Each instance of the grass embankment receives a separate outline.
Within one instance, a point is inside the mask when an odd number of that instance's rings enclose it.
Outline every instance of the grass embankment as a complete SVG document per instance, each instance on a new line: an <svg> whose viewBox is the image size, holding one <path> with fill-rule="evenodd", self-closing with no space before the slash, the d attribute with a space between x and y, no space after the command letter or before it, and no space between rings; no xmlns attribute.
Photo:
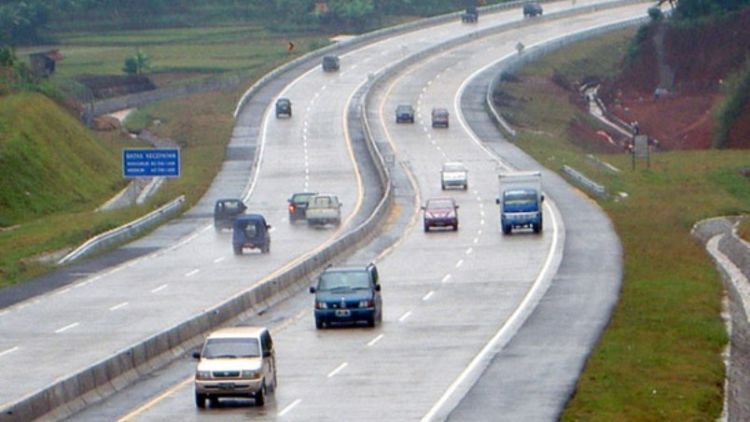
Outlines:
<svg viewBox="0 0 750 422"><path fill-rule="evenodd" d="M740 223L739 227L738 228L738 235L743 239L746 241L750 242L750 219L749 217L745 217Z"/></svg>
<svg viewBox="0 0 750 422"><path fill-rule="evenodd" d="M27 258L49 251L60 249L82 242L94 233L109 229L125 218L132 217L131 213L92 213L91 211L125 186L120 174L118 154L121 147L114 139L108 142L97 139L72 116L42 94L23 93L0 97L0 227L4 227L0 234L0 287L46 271L46 265Z"/></svg>
<svg viewBox="0 0 750 422"><path fill-rule="evenodd" d="M30 138L33 142L13 144L24 146L27 156L39 158L39 166L23 157L16 158L18 171L2 162L0 169L0 227L4 228L0 233L0 287L22 282L52 269L54 259L46 263L38 258L47 254L70 250L92 236L126 223L183 194L187 197L188 207L196 202L206 191L221 166L234 123L232 113L240 96L253 82L275 67L325 43L321 35L290 37L297 44L292 52L287 51L286 38L269 35L252 27L232 28L203 28L64 34L59 48L66 58L57 65L58 78L67 78L81 73L95 74L120 73L123 59L139 45L151 57L156 73L151 76L162 86L211 75L240 72L247 81L235 91L206 93L161 102L137 111L133 119L133 126L138 129L147 128L159 136L176 140L182 151L181 178L169 180L146 205L112 212L93 212L96 208L124 187L119 160L122 148L147 145L129 139L120 132L91 132L81 126L77 120L43 97L35 95L33 104L22 105L14 103L16 95L0 98L6 105L0 120L0 161L9 159L7 141L13 133ZM60 151L60 145L89 146L86 150ZM52 173L59 165L65 169L59 174ZM67 154L74 158L62 160Z"/></svg>
<svg viewBox="0 0 750 422"><path fill-rule="evenodd" d="M701 245L689 235L694 222L710 217L750 211L750 186L740 171L750 158L750 151L692 151L655 153L648 168L643 160L631 171L631 157L624 153L597 156L623 170L616 175L586 163L585 155L592 152L570 134L572 122L591 121L571 100L575 96L549 90L549 84L538 83L541 78L575 81L594 75L606 77L617 71L627 41L634 32L625 31L599 39L580 43L530 65L520 73L521 82L505 83L503 90L514 98L505 110L520 127L517 144L544 165L556 171L564 164L571 165L607 187L611 197L598 201L613 222L624 248L624 277L619 301L609 325L589 359L578 383L576 392L563 415L563 420L715 420L721 414L724 368L720 354L728 340L720 316L722 292L722 281ZM618 198L618 192L628 193L626 198Z"/></svg>

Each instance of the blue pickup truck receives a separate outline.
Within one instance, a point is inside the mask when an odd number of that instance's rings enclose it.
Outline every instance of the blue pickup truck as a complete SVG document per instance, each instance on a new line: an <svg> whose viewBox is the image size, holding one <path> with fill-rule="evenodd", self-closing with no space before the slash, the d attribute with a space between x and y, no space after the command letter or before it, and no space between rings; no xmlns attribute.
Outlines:
<svg viewBox="0 0 750 422"><path fill-rule="evenodd" d="M500 196L495 200L500 207L500 217L501 227L504 234L511 234L514 228L530 228L536 233L541 233L543 228L543 221L542 204L544 197L541 192L541 173L537 171L528 171L524 172L516 172L500 173L498 177L500 188Z"/></svg>

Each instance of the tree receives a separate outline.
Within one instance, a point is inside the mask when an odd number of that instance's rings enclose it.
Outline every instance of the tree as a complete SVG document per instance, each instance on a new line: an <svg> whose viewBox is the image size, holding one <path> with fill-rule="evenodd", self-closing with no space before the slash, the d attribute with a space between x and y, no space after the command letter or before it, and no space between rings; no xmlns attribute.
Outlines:
<svg viewBox="0 0 750 422"><path fill-rule="evenodd" d="M122 70L126 73L130 75L142 75L145 71L150 70L150 57L143 52L139 47L133 56L127 57L124 62L124 66Z"/></svg>

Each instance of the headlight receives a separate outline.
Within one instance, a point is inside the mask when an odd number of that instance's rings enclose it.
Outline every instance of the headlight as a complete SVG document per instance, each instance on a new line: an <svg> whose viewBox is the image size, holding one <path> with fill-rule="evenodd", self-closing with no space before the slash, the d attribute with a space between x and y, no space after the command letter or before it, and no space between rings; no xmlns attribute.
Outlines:
<svg viewBox="0 0 750 422"><path fill-rule="evenodd" d="M326 309L328 308L327 303L322 301L318 301L317 303L316 301L316 307L319 309Z"/></svg>
<svg viewBox="0 0 750 422"><path fill-rule="evenodd" d="M196 376L195 374L196 379L209 379L211 378L211 374L210 371L196 371Z"/></svg>
<svg viewBox="0 0 750 422"><path fill-rule="evenodd" d="M251 379L258 378L259 374L259 371L251 370L244 370L242 371L241 372L241 378L247 379Z"/></svg>
<svg viewBox="0 0 750 422"><path fill-rule="evenodd" d="M363 300L359 302L359 306L360 308L364 308L371 307L372 305L372 301L368 300Z"/></svg>

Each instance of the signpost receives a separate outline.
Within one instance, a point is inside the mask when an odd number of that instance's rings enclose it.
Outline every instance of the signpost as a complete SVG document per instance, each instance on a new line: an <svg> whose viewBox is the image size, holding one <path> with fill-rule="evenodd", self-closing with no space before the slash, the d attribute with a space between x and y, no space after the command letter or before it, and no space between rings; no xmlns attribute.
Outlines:
<svg viewBox="0 0 750 422"><path fill-rule="evenodd" d="M638 134L633 137L632 160L632 167L634 171L636 158L647 159L647 168L650 168L649 144L648 140L648 136L644 134Z"/></svg>
<svg viewBox="0 0 750 422"><path fill-rule="evenodd" d="M160 149L148 148L146 149L124 149L122 153L123 175L125 178L148 177L180 177L180 151L176 148Z"/></svg>

